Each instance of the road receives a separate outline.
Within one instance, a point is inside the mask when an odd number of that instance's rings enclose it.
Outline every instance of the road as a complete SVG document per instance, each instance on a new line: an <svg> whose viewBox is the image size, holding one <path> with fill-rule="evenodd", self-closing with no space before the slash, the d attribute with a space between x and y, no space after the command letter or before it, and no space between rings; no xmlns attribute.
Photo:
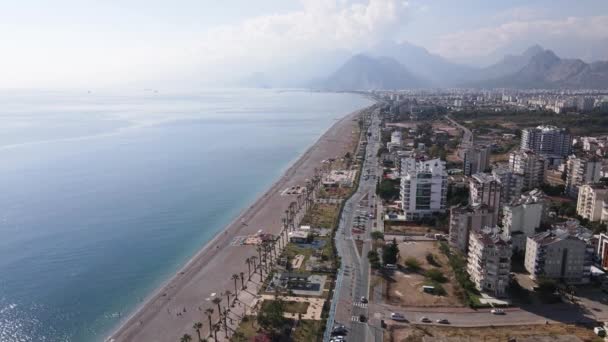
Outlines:
<svg viewBox="0 0 608 342"><path fill-rule="evenodd" d="M473 135L471 131L467 128L459 123L448 115L444 117L453 125L459 129L463 131L463 135L461 141L459 149L459 155L462 159L464 156L464 151L469 148L473 147Z"/></svg>
<svg viewBox="0 0 608 342"><path fill-rule="evenodd" d="M382 341L382 335L378 320L373 319L365 322L360 322L359 316L369 317L368 303L361 302L362 297L369 298L370 268L367 255L371 247L370 233L374 220L369 217L375 198L375 191L377 179L379 172L377 152L380 146L380 126L379 111L375 110L372 115L371 123L368 132L368 143L366 149L366 154L358 188L354 194L345 204L336 238L336 246L342 261L339 278L337 293L334 299L337 305L335 316L335 324L343 324L349 331L347 340L356 342L371 341ZM353 232L352 227L357 224L362 225L365 229L357 233ZM363 240L363 247L360 255L356 245L356 240Z"/></svg>

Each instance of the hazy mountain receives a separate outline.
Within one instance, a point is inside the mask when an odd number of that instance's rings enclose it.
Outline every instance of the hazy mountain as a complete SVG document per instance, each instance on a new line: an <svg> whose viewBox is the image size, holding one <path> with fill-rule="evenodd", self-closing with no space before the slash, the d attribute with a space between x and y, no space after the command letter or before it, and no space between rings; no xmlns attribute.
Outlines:
<svg viewBox="0 0 608 342"><path fill-rule="evenodd" d="M534 56L544 51L542 47L538 45L533 45L526 50L520 55L506 55L498 62L492 65L472 71L466 79L469 80L485 80L499 78L517 72L526 66Z"/></svg>
<svg viewBox="0 0 608 342"><path fill-rule="evenodd" d="M414 88L427 86L428 82L425 81L413 74L396 60L389 57L373 57L362 54L359 54L352 57L325 80L316 86L319 88L330 90L362 90L385 89L393 89Z"/></svg>
<svg viewBox="0 0 608 342"><path fill-rule="evenodd" d="M453 63L438 55L433 54L424 48L406 42L398 43L389 41L385 41L371 48L368 54L392 57L414 74L429 81L434 85L439 86L449 85L463 80L472 72L476 70L472 67Z"/></svg>
<svg viewBox="0 0 608 342"><path fill-rule="evenodd" d="M608 88L608 62L596 62L589 64L579 59L561 59L552 50L542 50L533 56L528 63L517 71L505 76L479 82L474 85L482 87L534 88Z"/></svg>

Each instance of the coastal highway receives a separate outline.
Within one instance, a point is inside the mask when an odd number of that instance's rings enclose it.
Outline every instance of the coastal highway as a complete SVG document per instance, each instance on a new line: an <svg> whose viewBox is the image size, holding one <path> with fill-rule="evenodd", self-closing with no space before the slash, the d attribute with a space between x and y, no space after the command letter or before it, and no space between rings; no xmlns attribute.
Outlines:
<svg viewBox="0 0 608 342"><path fill-rule="evenodd" d="M371 341L381 341L382 337L378 321L369 321L369 303L362 301L362 297L369 298L369 285L370 269L367 255L371 247L370 231L373 220L368 216L372 211L371 207L374 201L378 170L377 152L380 144L380 129L379 111L374 109L370 126L368 130L369 135L359 185L355 193L346 203L341 217L338 234L336 236L336 246L342 261L340 280L337 285L337 306L335 317L335 324L344 325L348 330L347 340L356 342ZM364 222L365 230L360 233L353 233L352 227L357 222ZM361 254L357 251L356 242L359 238L363 243ZM361 316L365 317L364 321L359 320Z"/></svg>

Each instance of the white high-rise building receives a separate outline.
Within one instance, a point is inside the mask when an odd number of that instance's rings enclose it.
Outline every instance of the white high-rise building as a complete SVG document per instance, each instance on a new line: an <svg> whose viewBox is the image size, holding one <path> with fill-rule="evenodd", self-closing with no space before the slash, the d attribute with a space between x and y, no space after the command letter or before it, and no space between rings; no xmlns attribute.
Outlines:
<svg viewBox="0 0 608 342"><path fill-rule="evenodd" d="M540 227L540 223L544 216L545 204L545 194L540 190L536 189L521 195L521 197L504 206L503 209L503 216L502 220L503 226L502 234L503 238L511 240L514 251L521 251L525 250L527 237L534 235L536 230Z"/></svg>
<svg viewBox="0 0 608 342"><path fill-rule="evenodd" d="M566 129L553 126L539 126L535 128L530 128L522 130L521 145L521 150L530 150L543 155L552 155L566 157L570 152L572 138Z"/></svg>
<svg viewBox="0 0 608 342"><path fill-rule="evenodd" d="M498 234L498 227L494 228L485 228L481 231L471 232L470 236L468 256L467 270L470 276L471 280L476 286L478 290L489 293L497 297L504 297L509 284L511 264L512 249L510 243Z"/></svg>
<svg viewBox="0 0 608 342"><path fill-rule="evenodd" d="M470 176L476 173L483 172L489 167L490 163L490 156L491 152L490 147L483 145L478 145L473 147L472 147L465 150L463 159L464 169L464 175Z"/></svg>
<svg viewBox="0 0 608 342"><path fill-rule="evenodd" d="M425 217L428 217L435 213L446 212L447 180L447 174L445 170L445 162L439 159L435 159L426 161L417 161L412 158L404 158L401 162L401 201L406 220L414 220Z"/></svg>
<svg viewBox="0 0 608 342"><path fill-rule="evenodd" d="M470 200L469 202L473 205L479 205L484 204L488 206L488 209L492 211L494 215L491 226L495 226L498 222L498 216L500 208L501 198L501 192L502 186L498 179L491 175L486 173L477 173L472 176L469 181Z"/></svg>
<svg viewBox="0 0 608 342"><path fill-rule="evenodd" d="M579 187L585 184L598 182L601 177L602 165L602 159L595 156L583 156L579 157L572 155L568 158L567 165L566 190L571 196L577 196Z"/></svg>
<svg viewBox="0 0 608 342"><path fill-rule="evenodd" d="M503 203L508 203L515 199L519 198L521 196L523 187L523 176L514 172L505 166L500 166L492 168L492 175L499 180L502 186L501 201Z"/></svg>
<svg viewBox="0 0 608 342"><path fill-rule="evenodd" d="M547 166L544 158L535 152L529 151L516 151L509 154L509 169L515 173L523 177L523 187L527 189L532 189L538 187L543 183L545 170Z"/></svg>
<svg viewBox="0 0 608 342"><path fill-rule="evenodd" d="M605 185L599 184L585 184L580 186L578 191L577 208L577 214L586 219L592 222L601 221L605 218L603 216L605 203L608 199L608 189Z"/></svg>

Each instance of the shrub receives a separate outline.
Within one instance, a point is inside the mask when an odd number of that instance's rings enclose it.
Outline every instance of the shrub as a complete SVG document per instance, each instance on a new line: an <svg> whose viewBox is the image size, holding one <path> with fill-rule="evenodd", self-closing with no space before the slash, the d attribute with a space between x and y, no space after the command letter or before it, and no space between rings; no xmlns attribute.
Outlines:
<svg viewBox="0 0 608 342"><path fill-rule="evenodd" d="M440 270L436 269L430 269L425 272L425 276L429 279L435 282L440 283L444 283L448 280Z"/></svg>
<svg viewBox="0 0 608 342"><path fill-rule="evenodd" d="M411 271L416 272L420 270L421 268L420 262L415 258L413 257L407 257L404 263L407 268Z"/></svg>
<svg viewBox="0 0 608 342"><path fill-rule="evenodd" d="M431 265L436 267L440 267L441 265L436 259L434 254L430 253L427 253L426 258L427 262Z"/></svg>

